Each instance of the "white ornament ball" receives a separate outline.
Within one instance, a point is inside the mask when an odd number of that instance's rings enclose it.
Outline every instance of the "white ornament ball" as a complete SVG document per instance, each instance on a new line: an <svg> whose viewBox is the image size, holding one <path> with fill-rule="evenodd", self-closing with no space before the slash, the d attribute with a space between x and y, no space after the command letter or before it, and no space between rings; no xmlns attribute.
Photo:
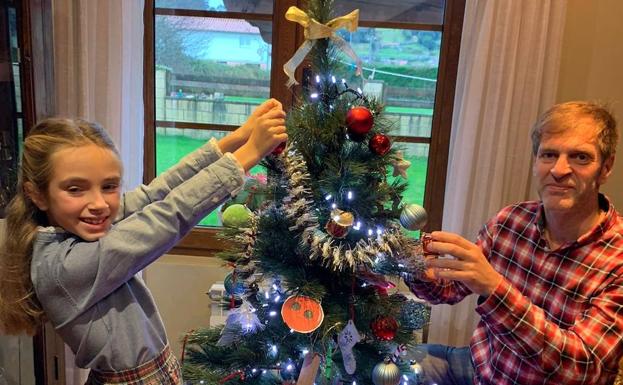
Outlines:
<svg viewBox="0 0 623 385"><path fill-rule="evenodd" d="M427 212L422 206L415 204L408 204L403 207L400 217L400 222L403 227L409 230L415 231L420 230L426 225L428 218Z"/></svg>

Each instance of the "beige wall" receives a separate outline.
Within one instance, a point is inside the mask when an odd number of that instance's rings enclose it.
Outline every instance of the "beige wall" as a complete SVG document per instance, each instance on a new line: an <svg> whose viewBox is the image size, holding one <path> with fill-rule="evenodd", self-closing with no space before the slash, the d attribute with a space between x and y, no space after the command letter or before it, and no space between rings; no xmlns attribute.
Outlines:
<svg viewBox="0 0 623 385"><path fill-rule="evenodd" d="M173 255L165 255L149 266L144 272L143 276L155 299L167 330L170 344L177 358L181 358L183 335L193 329L209 326L212 302L207 294L212 284L218 281L222 282L230 269L222 267L223 261L217 258Z"/></svg>
<svg viewBox="0 0 623 385"><path fill-rule="evenodd" d="M621 20L623 13L623 1L617 0L568 0L567 18L564 36L560 74L557 96L558 101L579 100L595 100L611 103L619 122L619 133L623 128L623 24ZM618 156L613 173L609 181L602 189L612 200L619 211L623 211L623 141L619 140Z"/></svg>

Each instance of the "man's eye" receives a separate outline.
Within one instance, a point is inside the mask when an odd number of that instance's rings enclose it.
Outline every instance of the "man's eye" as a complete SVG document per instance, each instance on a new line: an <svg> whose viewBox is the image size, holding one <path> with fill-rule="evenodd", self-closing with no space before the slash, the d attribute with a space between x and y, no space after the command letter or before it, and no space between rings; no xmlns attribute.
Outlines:
<svg viewBox="0 0 623 385"><path fill-rule="evenodd" d="M550 152L544 152L540 154L539 153L539 158L544 159L551 159L555 157L555 154Z"/></svg>

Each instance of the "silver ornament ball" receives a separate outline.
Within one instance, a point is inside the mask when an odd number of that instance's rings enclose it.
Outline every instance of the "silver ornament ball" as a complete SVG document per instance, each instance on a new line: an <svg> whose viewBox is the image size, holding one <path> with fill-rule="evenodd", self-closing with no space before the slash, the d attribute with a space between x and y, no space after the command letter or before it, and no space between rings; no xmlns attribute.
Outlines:
<svg viewBox="0 0 623 385"><path fill-rule="evenodd" d="M409 230L413 231L420 230L426 225L428 218L427 212L422 206L415 204L408 204L403 207L400 217L400 222L403 227Z"/></svg>

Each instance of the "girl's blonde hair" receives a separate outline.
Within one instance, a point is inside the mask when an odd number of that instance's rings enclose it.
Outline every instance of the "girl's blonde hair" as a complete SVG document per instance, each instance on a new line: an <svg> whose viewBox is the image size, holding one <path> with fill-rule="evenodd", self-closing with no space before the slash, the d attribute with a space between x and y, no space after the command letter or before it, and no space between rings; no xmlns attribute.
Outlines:
<svg viewBox="0 0 623 385"><path fill-rule="evenodd" d="M103 128L98 124L79 119L49 118L38 123L25 138L16 194L6 207L6 221L4 243L0 248L0 332L7 334L35 334L43 316L42 308L34 292L30 274L33 245L38 226L47 226L47 216L35 206L24 189L25 183L29 183L40 192L47 194L49 184L52 174L51 155L65 148L93 144L112 150L118 156L114 143Z"/></svg>

